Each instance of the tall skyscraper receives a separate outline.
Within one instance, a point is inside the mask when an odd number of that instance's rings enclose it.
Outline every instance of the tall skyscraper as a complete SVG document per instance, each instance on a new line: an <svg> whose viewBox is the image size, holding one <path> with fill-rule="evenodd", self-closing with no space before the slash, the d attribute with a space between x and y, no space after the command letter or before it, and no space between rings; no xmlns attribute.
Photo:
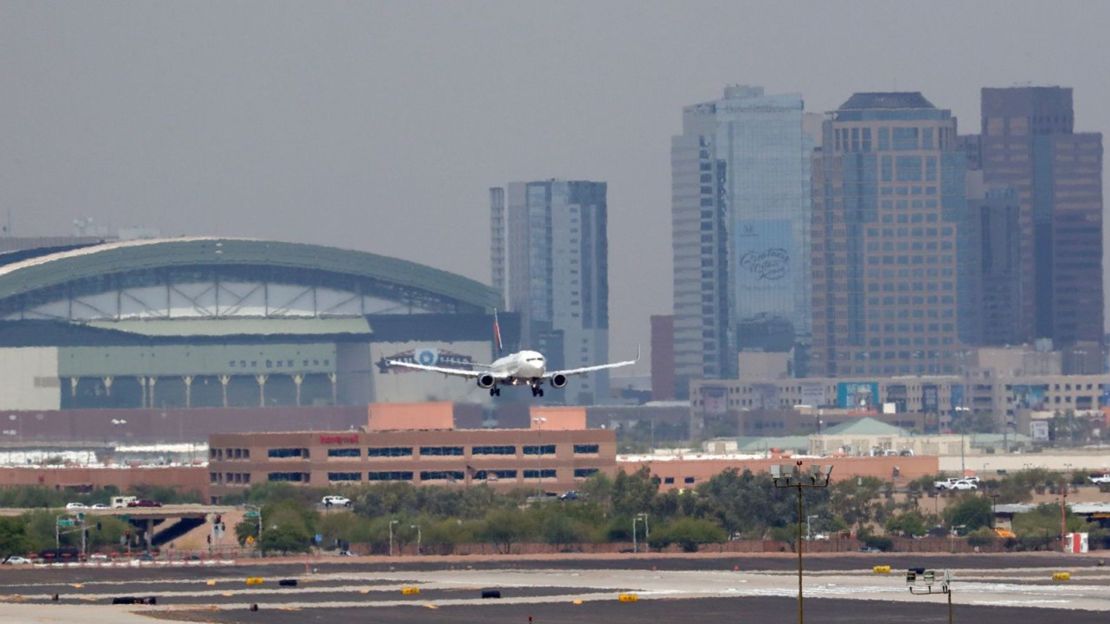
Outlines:
<svg viewBox="0 0 1110 624"><path fill-rule="evenodd" d="M1102 218L1102 138L1100 133L1074 133L1073 90L1059 87L984 88L982 89L982 126L979 146L984 183L989 186L1006 186L1015 189L1019 213L1021 273L1021 297L1016 332L1025 342L1040 338L1051 338L1056 347L1066 349L1081 343L1103 345Z"/></svg>
<svg viewBox="0 0 1110 624"><path fill-rule="evenodd" d="M1001 346L1022 344L1023 339L1019 333L1021 302L1021 269L1019 211L1016 194L1011 187L981 188L981 171L969 171L967 212L958 229L958 318L960 339L965 345L982 346ZM971 184L976 178L980 184Z"/></svg>
<svg viewBox="0 0 1110 624"><path fill-rule="evenodd" d="M521 348L534 348L546 354L549 369L579 367L608 361L607 183L601 182L548 180L510 183L505 190L494 188L490 190L491 230L491 260L494 285L501 288L509 310L521 315ZM573 380L564 392L567 401L588 404L607 401L609 394L609 371L599 371Z"/></svg>
<svg viewBox="0 0 1110 624"><path fill-rule="evenodd" d="M741 347L770 348L762 342L763 330L749 336L744 327L785 328L787 345L809 334L809 278L808 274L810 189L809 154L815 143L814 133L808 130L801 95L765 95L761 87L729 86L722 99L686 107L683 112L683 133L672 138L672 215L674 267L674 326L676 393L685 397L690 379L728 377L736 374L736 353Z"/></svg>
<svg viewBox="0 0 1110 624"><path fill-rule="evenodd" d="M937 109L919 93L856 93L823 123L823 147L813 154L813 219L812 223L813 331L810 374L817 376L885 375L953 372L959 347L956 310L957 228L966 211L964 146L957 140L957 123L948 110Z"/></svg>

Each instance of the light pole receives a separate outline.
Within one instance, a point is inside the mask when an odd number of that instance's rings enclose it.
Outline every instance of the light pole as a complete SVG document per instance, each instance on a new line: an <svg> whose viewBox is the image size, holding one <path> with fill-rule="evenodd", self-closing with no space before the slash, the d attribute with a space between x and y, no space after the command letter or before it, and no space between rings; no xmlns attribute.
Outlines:
<svg viewBox="0 0 1110 624"><path fill-rule="evenodd" d="M642 522L644 526L644 537L645 541L650 538L650 530L648 522L648 515L645 513L640 513L633 517L632 535L633 537L634 553L638 553L637 528L637 523Z"/></svg>
<svg viewBox="0 0 1110 624"><path fill-rule="evenodd" d="M824 488L828 487L833 465L824 466L813 464L808 475L802 472L802 461L798 461L793 465L774 464L770 467L774 488L795 488L797 492L797 543L798 565L798 624L804 624L803 573L803 541L802 530L804 518L803 495L803 488Z"/></svg>
<svg viewBox="0 0 1110 624"><path fill-rule="evenodd" d="M907 570L906 583L911 594L924 595L942 593L947 595L948 615L948 623L953 624L953 614L951 584L952 578L950 571L946 570L941 579L941 583L938 590L933 589L936 579L936 571L922 568L916 568ZM920 587L919 583L924 584L924 588Z"/></svg>
<svg viewBox="0 0 1110 624"><path fill-rule="evenodd" d="M537 477L537 496L542 497L542 484L543 460L542 427L543 423L547 422L547 417L537 416L532 418L532 422L536 425L537 433L537 467L536 471Z"/></svg>
<svg viewBox="0 0 1110 624"><path fill-rule="evenodd" d="M421 554L421 549L422 537L421 528L419 524L410 525L410 528L415 528L418 534L416 554L419 555Z"/></svg>
<svg viewBox="0 0 1110 624"><path fill-rule="evenodd" d="M399 523L399 521L394 519L389 521L388 527L389 533L389 556L393 557L394 545L394 537L393 526Z"/></svg>

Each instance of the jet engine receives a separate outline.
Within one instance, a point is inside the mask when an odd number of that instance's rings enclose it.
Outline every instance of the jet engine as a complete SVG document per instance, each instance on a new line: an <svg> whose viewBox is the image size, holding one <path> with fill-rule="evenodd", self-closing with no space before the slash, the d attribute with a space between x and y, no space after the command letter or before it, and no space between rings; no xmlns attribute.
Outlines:
<svg viewBox="0 0 1110 624"><path fill-rule="evenodd" d="M551 377L550 381L551 387L559 389L564 388L567 384L568 380L567 376L563 374L556 374Z"/></svg>
<svg viewBox="0 0 1110 624"><path fill-rule="evenodd" d="M488 373L485 373L477 377L477 383L478 387L485 389L492 388L495 384L495 379L493 375Z"/></svg>

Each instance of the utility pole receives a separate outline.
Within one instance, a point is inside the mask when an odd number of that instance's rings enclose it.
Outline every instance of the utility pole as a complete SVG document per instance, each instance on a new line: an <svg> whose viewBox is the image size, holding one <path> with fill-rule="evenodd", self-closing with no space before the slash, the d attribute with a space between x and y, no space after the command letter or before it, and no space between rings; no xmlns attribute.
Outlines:
<svg viewBox="0 0 1110 624"><path fill-rule="evenodd" d="M802 461L797 461L795 465L783 464L775 464L770 467L774 488L795 488L797 492L797 544L798 566L798 624L804 624L803 573L803 523L805 519L803 501L803 490L807 488L824 488L828 487L833 465L824 466L813 464L808 475L802 473Z"/></svg>

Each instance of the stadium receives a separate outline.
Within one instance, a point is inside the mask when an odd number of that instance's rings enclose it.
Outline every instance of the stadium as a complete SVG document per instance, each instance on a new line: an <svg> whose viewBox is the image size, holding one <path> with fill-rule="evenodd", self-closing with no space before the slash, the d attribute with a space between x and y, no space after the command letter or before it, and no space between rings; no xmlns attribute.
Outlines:
<svg viewBox="0 0 1110 624"><path fill-rule="evenodd" d="M497 290L468 278L396 258L323 246L260 240L202 237L122 241L39 247L0 254L0 376L5 382L0 408L8 413L3 432L8 443L108 436L132 439L198 438L215 430L247 431L264 421L269 430L312 425L335 427L365 423L365 405L376 402L429 401L489 402L486 393L463 381L430 384L418 373L399 372L384 365L386 359L411 359L425 363L448 362L457 365L491 360L491 312L501 302ZM515 342L519 326L513 315L503 315L502 327L507 343ZM229 416L239 423L231 429L224 427Z"/></svg>

